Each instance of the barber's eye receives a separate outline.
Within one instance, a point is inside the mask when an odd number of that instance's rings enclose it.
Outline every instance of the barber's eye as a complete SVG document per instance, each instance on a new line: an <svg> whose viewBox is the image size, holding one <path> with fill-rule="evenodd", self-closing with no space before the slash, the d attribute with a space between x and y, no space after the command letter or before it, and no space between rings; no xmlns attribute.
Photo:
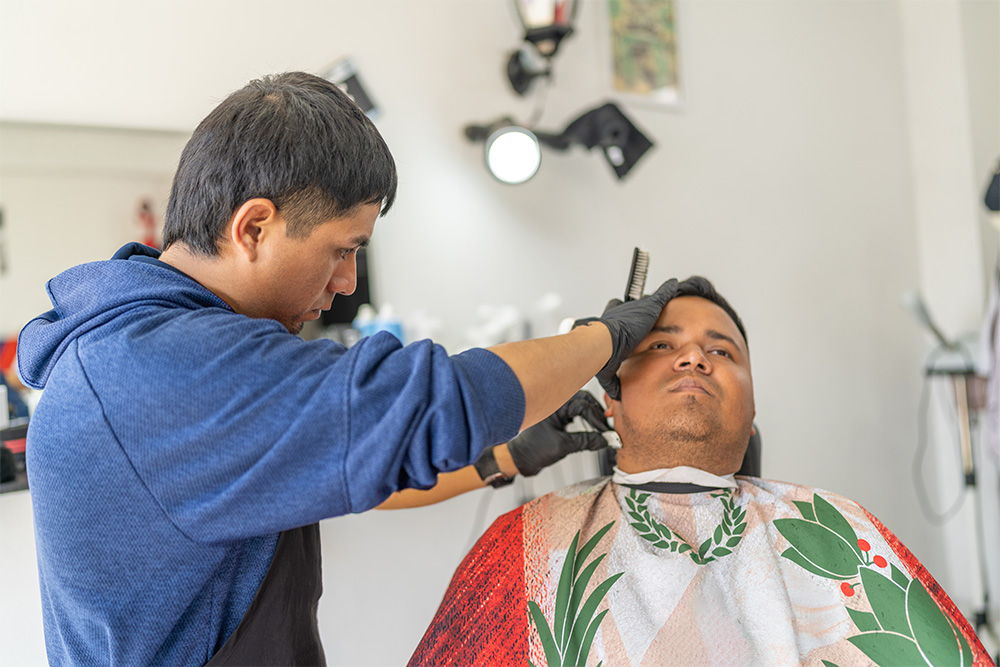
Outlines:
<svg viewBox="0 0 1000 667"><path fill-rule="evenodd" d="M709 353L714 354L715 354L723 356L730 358L732 358L732 356L727 350L717 349L718 350L713 350Z"/></svg>

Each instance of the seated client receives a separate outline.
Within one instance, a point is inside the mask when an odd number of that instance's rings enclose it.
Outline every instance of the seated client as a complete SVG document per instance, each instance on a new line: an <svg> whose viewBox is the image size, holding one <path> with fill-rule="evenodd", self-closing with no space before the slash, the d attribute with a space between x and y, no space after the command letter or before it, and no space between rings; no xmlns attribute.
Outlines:
<svg viewBox="0 0 1000 667"><path fill-rule="evenodd" d="M605 400L622 443L613 477L584 482L550 493L498 518L461 563L432 622L411 659L410 665L859 665L953 665L992 664L967 621L918 560L877 519L851 500L822 490L752 477L735 477L751 434L755 413L749 355L744 328L737 314L705 278L695 277L680 283L677 296L667 303L655 327L619 369L620 393Z"/></svg>

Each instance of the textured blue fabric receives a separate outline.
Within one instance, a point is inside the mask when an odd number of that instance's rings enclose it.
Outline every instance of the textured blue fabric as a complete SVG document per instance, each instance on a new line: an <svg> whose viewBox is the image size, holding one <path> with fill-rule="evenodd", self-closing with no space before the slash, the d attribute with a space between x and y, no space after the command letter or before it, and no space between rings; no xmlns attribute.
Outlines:
<svg viewBox="0 0 1000 667"><path fill-rule="evenodd" d="M184 665L205 663L236 627L266 572L280 531L375 506L397 488L433 486L437 473L469 465L485 447L515 436L524 414L524 395L516 376L494 353L475 349L453 356L426 340L404 347L387 332L366 338L350 349L328 340L304 341L273 321L236 315L222 300L186 276L150 261L127 261L130 256L156 254L142 247L126 246L111 260L75 266L49 281L47 288L54 309L29 322L18 338L18 369L26 385L45 389L28 429L27 466L32 495L47 649L51 664Z"/></svg>

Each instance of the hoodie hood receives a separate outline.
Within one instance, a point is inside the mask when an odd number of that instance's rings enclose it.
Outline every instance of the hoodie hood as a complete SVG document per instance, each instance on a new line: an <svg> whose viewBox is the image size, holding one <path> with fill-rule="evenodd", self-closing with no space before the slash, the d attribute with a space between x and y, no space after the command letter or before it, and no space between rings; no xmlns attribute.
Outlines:
<svg viewBox="0 0 1000 667"><path fill-rule="evenodd" d="M109 260L83 264L73 267L53 278L45 286L53 308L30 321L19 334L17 349L18 376L24 384L35 389L43 389L53 368L67 348L81 336L141 306L156 304L182 308L218 307L231 310L223 300L186 275L157 259L161 252L138 243L131 243L124 246Z"/></svg>

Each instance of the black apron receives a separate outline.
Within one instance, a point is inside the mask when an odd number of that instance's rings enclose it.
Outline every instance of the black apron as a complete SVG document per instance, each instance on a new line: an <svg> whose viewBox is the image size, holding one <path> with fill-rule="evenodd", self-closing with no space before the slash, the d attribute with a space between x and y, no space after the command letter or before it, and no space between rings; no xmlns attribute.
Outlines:
<svg viewBox="0 0 1000 667"><path fill-rule="evenodd" d="M317 614L318 602L322 592L321 549L318 523L281 532L269 569L250 606L231 636L207 664L211 667L224 666L254 667L265 666L322 666L326 664L318 628Z"/></svg>

